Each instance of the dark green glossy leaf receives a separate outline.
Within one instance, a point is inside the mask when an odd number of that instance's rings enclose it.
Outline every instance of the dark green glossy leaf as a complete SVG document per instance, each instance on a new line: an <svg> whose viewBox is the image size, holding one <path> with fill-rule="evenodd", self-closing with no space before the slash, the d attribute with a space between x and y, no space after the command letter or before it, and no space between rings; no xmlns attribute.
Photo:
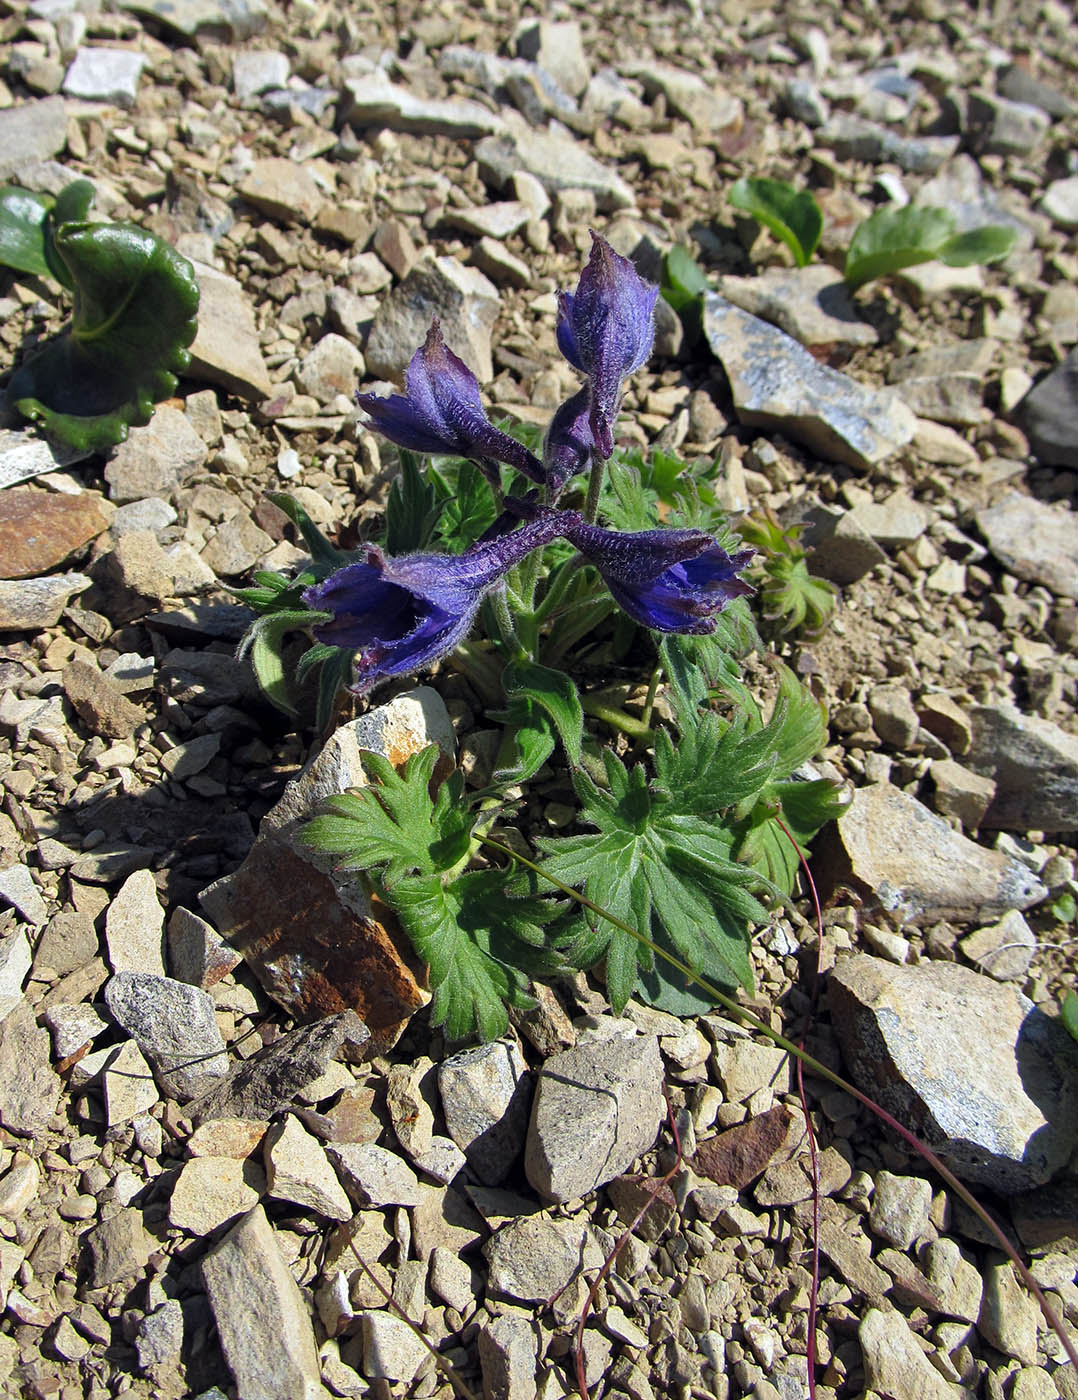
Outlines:
<svg viewBox="0 0 1078 1400"><path fill-rule="evenodd" d="M852 290L875 279L936 258L954 232L954 218L948 210L929 206L908 205L900 208L885 207L875 212L858 226L851 240L845 261L844 278Z"/></svg>
<svg viewBox="0 0 1078 1400"><path fill-rule="evenodd" d="M129 427L149 422L154 404L172 393L190 358L187 348L197 332L198 287L191 264L162 240L136 227L119 224L64 223L56 230L51 246L70 276L76 296L70 329L21 366L8 383L8 398L23 415L41 422L45 430L80 450L103 451L126 439Z"/></svg>
<svg viewBox="0 0 1078 1400"><path fill-rule="evenodd" d="M790 248L798 267L805 267L811 260L822 233L822 213L816 200L809 191L799 190L786 182L767 178L743 178L735 182L728 195L730 203L756 219Z"/></svg>
<svg viewBox="0 0 1078 1400"><path fill-rule="evenodd" d="M31 192L12 186L0 187L0 263L17 271L41 277L50 277L51 271L45 252L45 221L54 201L49 196Z"/></svg>
<svg viewBox="0 0 1078 1400"><path fill-rule="evenodd" d="M56 236L59 230L72 223L86 223L95 192L91 182L87 180L76 180L65 186L57 196L55 202L44 223L44 233L45 239L44 254L52 275L70 292L76 292L75 277L56 247Z"/></svg>
<svg viewBox="0 0 1078 1400"><path fill-rule="evenodd" d="M1064 999L1061 1010L1061 1014L1064 1025L1074 1039L1078 1042L1078 993L1069 990Z"/></svg>
<svg viewBox="0 0 1078 1400"><path fill-rule="evenodd" d="M945 243L937 255L941 261L950 266L959 267L977 264L986 264L1005 258L1013 247L1017 236L1017 231L1014 227L999 225L987 225L956 234Z"/></svg>
<svg viewBox="0 0 1078 1400"><path fill-rule="evenodd" d="M684 245L677 245L665 254L663 261L662 295L675 312L682 314L711 287L705 273Z"/></svg>

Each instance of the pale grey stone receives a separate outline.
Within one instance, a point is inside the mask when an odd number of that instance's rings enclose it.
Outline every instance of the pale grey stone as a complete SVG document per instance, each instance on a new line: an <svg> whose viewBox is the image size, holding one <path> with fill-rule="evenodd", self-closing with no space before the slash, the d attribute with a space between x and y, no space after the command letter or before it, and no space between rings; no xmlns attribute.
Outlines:
<svg viewBox="0 0 1078 1400"><path fill-rule="evenodd" d="M955 1392L951 1385L931 1363L921 1348L901 1313L872 1308L865 1314L857 1333L865 1369L865 1385L872 1392L890 1396L895 1400L954 1400Z"/></svg>
<svg viewBox="0 0 1078 1400"><path fill-rule="evenodd" d="M1010 491L998 502L979 511L975 517L979 528L993 554L1010 573L1029 582L1043 584L1060 597L1078 598L1078 516L1064 504L1051 505L1015 491Z"/></svg>
<svg viewBox="0 0 1078 1400"><path fill-rule="evenodd" d="M874 540L886 549L897 549L909 546L922 536L933 518L930 511L903 491L896 491L882 502L866 502L857 504L850 512L851 520L858 525Z"/></svg>
<svg viewBox="0 0 1078 1400"><path fill-rule="evenodd" d="M1011 704L980 706L972 714L973 735L970 749L965 761L972 770L990 776L995 783L995 796L984 818L984 826L1014 831L1072 831L1078 806L1078 739L1051 721L1036 715L1027 715Z"/></svg>
<svg viewBox="0 0 1078 1400"><path fill-rule="evenodd" d="M463 1316L467 1316L475 1307L477 1291L474 1283L471 1266L453 1251L439 1246L431 1251L429 1284L431 1291Z"/></svg>
<svg viewBox="0 0 1078 1400"><path fill-rule="evenodd" d="M786 82L783 94L783 104L789 115L814 129L822 126L829 120L831 113L830 104L813 81L802 78L792 78Z"/></svg>
<svg viewBox="0 0 1078 1400"><path fill-rule="evenodd" d="M290 71L290 63L286 54L273 50L238 51L233 57L232 76L234 93L242 103L268 90L284 88L288 82Z"/></svg>
<svg viewBox="0 0 1078 1400"><path fill-rule="evenodd" d="M389 1206L417 1206L422 1202L424 1189L409 1165L394 1153L373 1143L330 1143L327 1150L347 1191L360 1205Z"/></svg>
<svg viewBox="0 0 1078 1400"><path fill-rule="evenodd" d="M545 1199L559 1201L575 1200L620 1175L653 1144L664 1114L661 1056L654 1036L624 1037L582 1045L548 1058L540 1071L525 1150L525 1169L529 1182Z"/></svg>
<svg viewBox="0 0 1078 1400"><path fill-rule="evenodd" d="M158 898L156 882L151 871L143 869L129 875L110 903L106 916L106 939L109 961L114 972L152 973L164 977L164 911Z"/></svg>
<svg viewBox="0 0 1078 1400"><path fill-rule="evenodd" d="M47 96L0 110L0 181L7 181L25 166L47 160L63 151L67 141L67 118L64 100L58 96Z"/></svg>
<svg viewBox="0 0 1078 1400"><path fill-rule="evenodd" d="M145 1230L140 1212L135 1207L121 1210L91 1229L84 1238L91 1260L90 1283L93 1288L101 1288L142 1274L148 1263L152 1240Z"/></svg>
<svg viewBox="0 0 1078 1400"><path fill-rule="evenodd" d="M267 1176L266 1193L274 1198L295 1203L329 1219L348 1220L353 1213L349 1200L322 1147L316 1138L305 1130L295 1116L289 1115L283 1122L272 1126L262 1142Z"/></svg>
<svg viewBox="0 0 1078 1400"><path fill-rule="evenodd" d="M56 1003L46 1009L43 1018L52 1033L54 1057L58 1060L65 1059L91 1044L95 1038L108 1028L108 1024L88 1002L76 1003Z"/></svg>
<svg viewBox="0 0 1078 1400"><path fill-rule="evenodd" d="M267 9L261 0L118 0L118 8L127 9L154 19L171 30L189 38L206 31L222 32L233 42L242 41L261 31L267 23Z"/></svg>
<svg viewBox="0 0 1078 1400"><path fill-rule="evenodd" d="M140 971L119 971L109 980L104 989L104 1000L115 1020L138 1042L166 1092L185 1101L206 1090L228 1073L228 1056L217 1024L213 1000L202 990L173 979Z"/></svg>
<svg viewBox="0 0 1078 1400"><path fill-rule="evenodd" d="M146 56L133 50L98 47L80 47L64 78L63 89L65 95L92 101L110 102L126 108L134 106L137 96L139 80L146 61Z"/></svg>
<svg viewBox="0 0 1078 1400"><path fill-rule="evenodd" d="M1038 78L1019 62L1007 66L999 75L996 83L997 91L1004 97L1012 101L1032 105L1054 117L1067 118L1075 113L1076 107L1073 101L1050 84Z"/></svg>
<svg viewBox="0 0 1078 1400"><path fill-rule="evenodd" d="M968 94L967 127L975 148L989 154L1026 156L1031 153L1047 132L1051 124L1049 115L1038 107L1023 102L1019 102L982 90L976 90Z"/></svg>
<svg viewBox="0 0 1078 1400"><path fill-rule="evenodd" d="M1042 1316L1038 1304L1019 1282L1010 1261L991 1263L985 1272L982 1304L977 1323L978 1330L988 1344L1028 1366L1037 1363L1037 1335Z"/></svg>
<svg viewBox="0 0 1078 1400"><path fill-rule="evenodd" d="M91 453L77 451L29 432L2 427L0 431L0 490L43 474L61 470L86 459ZM24 110L16 108L0 111L0 152L9 149L3 134L3 121L11 112ZM3 156L0 154L0 171L3 171Z"/></svg>
<svg viewBox="0 0 1078 1400"><path fill-rule="evenodd" d="M0 901L14 908L31 927L39 927L48 921L48 908L37 887L29 868L25 864L17 863L0 870Z"/></svg>
<svg viewBox="0 0 1078 1400"><path fill-rule="evenodd" d="M911 920L990 918L1013 908L1024 909L1044 898L1045 888L1027 869L998 851L989 850L955 831L915 798L889 783L874 783L855 791L852 801L818 849L818 878L827 890L844 881L873 896L884 909L899 910Z"/></svg>
<svg viewBox="0 0 1078 1400"><path fill-rule="evenodd" d="M529 19L520 23L515 36L516 53L522 58L533 61L556 78L560 85L572 96L579 97L589 85L590 69L584 50L580 25L574 21L555 21Z"/></svg>
<svg viewBox="0 0 1078 1400"><path fill-rule="evenodd" d="M912 411L891 391L874 390L816 361L796 340L713 293L704 296L704 327L706 337L729 380L739 418L749 425L775 429L805 444L819 456L863 469L887 458L912 439L917 423Z"/></svg>
<svg viewBox="0 0 1078 1400"><path fill-rule="evenodd" d="M482 1248L489 1265L488 1290L524 1303L545 1301L561 1291L578 1272L594 1267L602 1262L602 1253L589 1228L577 1220L553 1219L539 1215L515 1219L500 1227Z"/></svg>
<svg viewBox="0 0 1078 1400"><path fill-rule="evenodd" d="M722 296L739 308L777 326L805 346L841 346L854 347L875 345L878 338L876 330L860 317L844 279L837 270L824 263L815 263L803 268L767 268L754 277L724 276L718 280L717 287Z"/></svg>
<svg viewBox="0 0 1078 1400"><path fill-rule="evenodd" d="M901 1250L907 1250L926 1233L929 1227L932 1201L932 1189L930 1181L917 1177L899 1176L886 1171L880 1171L876 1174L869 1221L871 1230Z"/></svg>
<svg viewBox="0 0 1078 1400"><path fill-rule="evenodd" d="M190 349L191 363L187 372L189 378L214 383L246 400L266 400L274 389L264 362L254 312L240 283L233 278L203 263L193 260L200 293L198 333Z"/></svg>
<svg viewBox="0 0 1078 1400"><path fill-rule="evenodd" d="M1016 910L1010 910L996 924L980 928L961 940L960 944L963 954L983 972L999 981L1023 982L1037 947L1035 935L1022 914Z"/></svg>
<svg viewBox="0 0 1078 1400"><path fill-rule="evenodd" d="M104 1068L103 1079L107 1125L111 1128L127 1122L150 1109L159 1099L152 1072L134 1040L127 1040L112 1054Z"/></svg>
<svg viewBox="0 0 1078 1400"><path fill-rule="evenodd" d="M339 118L357 128L369 126L430 135L443 135L460 138L483 137L504 130L504 120L485 106L470 99L425 99L394 83L381 71L364 76L347 78L344 83Z"/></svg>
<svg viewBox="0 0 1078 1400"><path fill-rule="evenodd" d="M920 189L917 200L920 205L945 207L955 218L956 229L962 232L988 224L1005 224L1016 231L1015 251L1031 250L1035 233L1029 218L1029 205L1024 195L1015 190L1004 187L998 189L986 184L978 162L969 154L963 153L952 160ZM981 270L973 269L946 269L955 273ZM924 267L935 267L940 265L928 264ZM911 272L923 271L914 267Z"/></svg>
<svg viewBox="0 0 1078 1400"><path fill-rule="evenodd" d="M478 143L475 153L481 175L488 185L500 190L509 184L517 172L524 171L537 178L549 194L565 189L586 189L594 194L600 210L627 208L635 203L633 192L621 176L595 159L583 144L561 134L535 131L522 127L497 136L488 137Z"/></svg>
<svg viewBox="0 0 1078 1400"><path fill-rule="evenodd" d="M934 174L957 152L959 136L938 136L906 137L878 123L852 113L840 112L832 115L828 121L817 130L815 138L820 144L830 147L840 159L864 161L873 164L892 161L911 174Z"/></svg>
<svg viewBox="0 0 1078 1400"><path fill-rule="evenodd" d="M424 1344L401 1318L385 1310L360 1312L363 1350L363 1373L368 1379L410 1382L429 1353Z"/></svg>
<svg viewBox="0 0 1078 1400"><path fill-rule="evenodd" d="M1045 214L1060 228L1068 232L1078 232L1078 174L1053 181L1048 186L1039 203L1040 210Z"/></svg>
<svg viewBox="0 0 1078 1400"><path fill-rule="evenodd" d="M1038 1009L1015 989L954 963L931 962L903 968L860 953L839 962L831 975L829 997L836 1032L854 1082L925 1140L961 1178L1006 1194L1042 1185L1063 1165L1078 1140L1078 1072L1070 1039L1061 1024ZM977 1055L969 1054L968 1027L978 1026Z"/></svg>
<svg viewBox="0 0 1078 1400"><path fill-rule="evenodd" d="M493 1400L533 1400L536 1395L536 1366L538 1350L536 1327L529 1315L518 1309L508 1309L491 1322L483 1325L479 1333L479 1355L483 1378L484 1395Z"/></svg>
<svg viewBox="0 0 1078 1400"><path fill-rule="evenodd" d="M151 497L167 498L194 472L203 466L208 456L208 449L183 413L167 404L159 404L148 424L131 429L126 441L118 446L105 468L110 499L121 505ZM161 528L156 524L148 528Z"/></svg>
<svg viewBox="0 0 1078 1400"><path fill-rule="evenodd" d="M250 170L237 185L237 192L264 213L283 222L304 224L313 222L325 201L325 197L310 171L298 162L285 157L269 156L255 161Z"/></svg>
<svg viewBox="0 0 1078 1400"><path fill-rule="evenodd" d="M463 1152L479 1179L489 1186L505 1180L522 1149L527 1130L533 1083L522 1053L514 1040L506 1038L457 1053L439 1065L438 1083L449 1134Z"/></svg>
<svg viewBox="0 0 1078 1400"><path fill-rule="evenodd" d="M313 395L321 405L329 404L340 395L351 398L365 371L364 356L349 340L331 331L322 337L303 358L296 372L296 382L302 393Z"/></svg>
<svg viewBox="0 0 1078 1400"><path fill-rule="evenodd" d="M91 586L91 578L79 573L64 573L37 578L26 578L14 580L0 580L0 631L38 631L55 625L72 597Z"/></svg>
<svg viewBox="0 0 1078 1400"><path fill-rule="evenodd" d="M697 74L668 65L651 62L641 62L623 66L621 71L640 80L649 95L662 94L669 109L686 118L694 127L705 133L721 130L740 121L743 115L743 106L740 100L728 92L718 80L706 81Z"/></svg>
<svg viewBox="0 0 1078 1400"><path fill-rule="evenodd" d="M444 218L447 225L478 237L488 237L499 240L507 238L524 226L533 216L531 209L520 200L497 202L489 205L447 209Z"/></svg>
<svg viewBox="0 0 1078 1400"><path fill-rule="evenodd" d="M183 1165L174 1183L169 1205L169 1224L199 1238L209 1234L222 1225L256 1206L265 1187L265 1177L258 1163L225 1156L196 1156Z"/></svg>
<svg viewBox="0 0 1078 1400"><path fill-rule="evenodd" d="M482 383L494 377L490 336L499 308L498 290L480 270L465 266L450 256L428 256L420 259L378 310L368 338L365 357L370 374L398 380L417 349L423 344L433 317L438 316L446 344L467 363Z"/></svg>
<svg viewBox="0 0 1078 1400"><path fill-rule="evenodd" d="M225 1357L243 1400L324 1400L311 1314L287 1266L262 1207L254 1207L202 1261L202 1276Z"/></svg>

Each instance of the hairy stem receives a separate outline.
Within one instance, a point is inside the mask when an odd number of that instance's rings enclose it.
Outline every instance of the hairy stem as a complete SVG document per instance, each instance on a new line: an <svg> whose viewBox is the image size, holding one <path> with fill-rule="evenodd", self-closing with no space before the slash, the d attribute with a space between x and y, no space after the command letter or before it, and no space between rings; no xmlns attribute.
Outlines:
<svg viewBox="0 0 1078 1400"><path fill-rule="evenodd" d="M583 513L583 517L586 523L594 523L598 512L598 508L603 482L606 462L604 458L593 452L591 458L588 490Z"/></svg>

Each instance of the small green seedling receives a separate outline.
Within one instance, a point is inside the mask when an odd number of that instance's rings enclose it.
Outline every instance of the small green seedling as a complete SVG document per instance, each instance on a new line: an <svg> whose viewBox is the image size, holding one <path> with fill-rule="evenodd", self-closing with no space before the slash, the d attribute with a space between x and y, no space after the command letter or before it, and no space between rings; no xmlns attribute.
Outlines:
<svg viewBox="0 0 1078 1400"><path fill-rule="evenodd" d="M823 224L822 211L810 191L799 191L786 182L767 178L740 178L729 191L729 200L737 208L749 214L789 247L798 267L804 267L811 261L820 240Z"/></svg>
<svg viewBox="0 0 1078 1400"><path fill-rule="evenodd" d="M103 451L125 440L130 426L148 423L155 404L175 392L176 378L190 363L189 346L196 336L199 292L192 264L159 238L131 224L90 222L87 217L94 191L89 181L76 181L54 199L12 187L0 188L0 261L20 272L55 279L74 296L71 326L15 371L7 386L7 399L23 416L40 422L47 432L80 451Z"/></svg>
<svg viewBox="0 0 1078 1400"><path fill-rule="evenodd" d="M1013 246L1017 234L1014 228L1001 225L987 225L956 234L954 216L947 209L908 205L900 208L886 207L875 212L856 229L847 252L843 276L852 290L907 267L938 259L949 266L960 267L996 261L1006 256Z"/></svg>

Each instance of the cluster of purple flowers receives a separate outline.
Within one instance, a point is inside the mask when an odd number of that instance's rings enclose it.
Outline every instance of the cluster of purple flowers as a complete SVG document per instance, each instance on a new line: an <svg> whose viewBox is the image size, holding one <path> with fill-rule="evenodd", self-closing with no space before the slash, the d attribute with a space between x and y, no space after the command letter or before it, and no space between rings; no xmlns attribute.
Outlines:
<svg viewBox="0 0 1078 1400"><path fill-rule="evenodd" d="M707 533L695 530L611 531L590 523L577 511L556 509L556 501L570 478L610 458L625 378L645 363L652 350L657 289L640 278L631 263L594 232L591 254L575 293L560 293L557 344L569 362L586 376L586 384L556 410L543 442L543 460L489 422L483 410L476 376L445 344L437 318L405 373L405 395L356 395L373 428L398 445L419 452L457 455L473 460L494 484L498 481L498 462L510 465L542 487L546 502L507 513L484 539L459 556L417 554L388 559L377 547L305 592L307 605L332 617L314 630L317 640L356 651L355 689L363 693L390 676L413 672L452 651L468 635L484 597L501 584L506 572L549 541L564 536L597 569L619 605L641 625L667 632L706 633L714 629L716 615L733 599L752 591L737 575L753 557L750 549L731 556Z"/></svg>

